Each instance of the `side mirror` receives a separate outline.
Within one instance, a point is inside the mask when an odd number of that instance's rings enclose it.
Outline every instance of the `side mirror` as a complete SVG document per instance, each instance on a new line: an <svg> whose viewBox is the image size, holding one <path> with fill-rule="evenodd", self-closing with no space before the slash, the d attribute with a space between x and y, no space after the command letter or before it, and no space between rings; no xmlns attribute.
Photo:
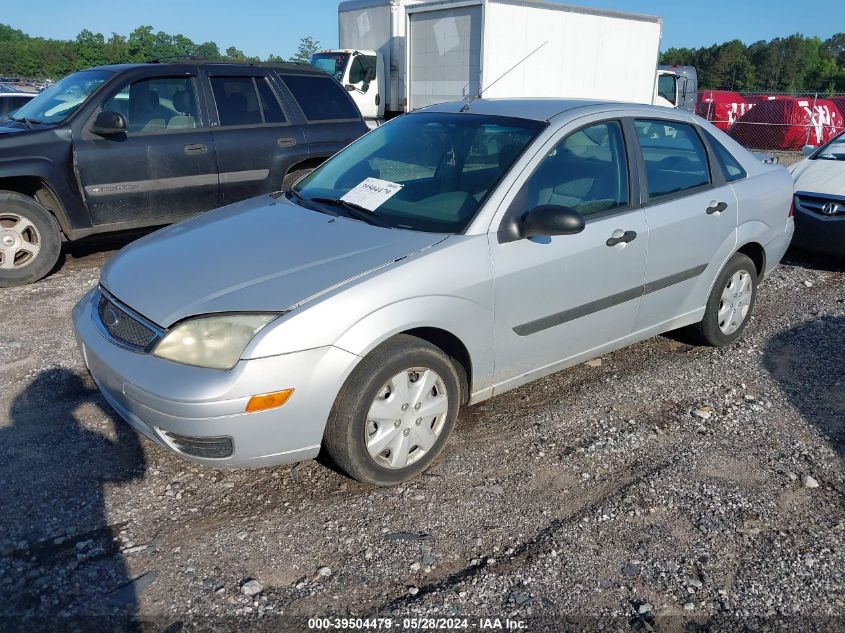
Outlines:
<svg viewBox="0 0 845 633"><path fill-rule="evenodd" d="M803 145L802 152L803 156L809 156L811 155L818 149L817 146L807 144L809 145Z"/></svg>
<svg viewBox="0 0 845 633"><path fill-rule="evenodd" d="M91 128L91 132L100 136L110 136L127 132L127 123L125 117L119 113L111 111L102 111L97 116Z"/></svg>
<svg viewBox="0 0 845 633"><path fill-rule="evenodd" d="M530 210L525 216L522 221L521 233L523 238L546 236L569 235L580 233L585 227L584 217L577 211L569 207L556 205L541 205Z"/></svg>
<svg viewBox="0 0 845 633"><path fill-rule="evenodd" d="M354 92L357 90L356 87L352 84L347 84L343 87L349 92Z"/></svg>

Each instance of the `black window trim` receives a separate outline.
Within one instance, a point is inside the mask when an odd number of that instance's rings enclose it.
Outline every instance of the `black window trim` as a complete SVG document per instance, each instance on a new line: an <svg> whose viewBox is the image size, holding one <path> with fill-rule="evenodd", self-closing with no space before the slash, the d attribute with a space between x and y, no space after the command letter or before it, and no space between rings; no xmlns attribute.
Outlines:
<svg viewBox="0 0 845 633"><path fill-rule="evenodd" d="M82 127L82 140L90 141L103 138L92 133L91 129L97 116L103 111L103 106L125 87L142 81L160 79L179 79L188 78L194 90L194 97L197 108L197 126L193 128L177 128L145 131L141 130L131 131L127 129L125 133L126 138L130 138L151 136L204 132L209 130L211 126L210 122L203 107L203 92L197 72L193 71L160 74L153 73L138 75L129 75L127 79L118 75L112 78L113 84L104 93L106 97L100 96L98 104Z"/></svg>
<svg viewBox="0 0 845 633"><path fill-rule="evenodd" d="M273 84L265 74L254 74L249 72L235 73L220 73L212 72L207 75L210 98L210 102L213 106L213 112L215 119L210 126L216 130L237 130L259 128L286 127L293 125L291 117ZM259 79L263 79L275 98L286 120L283 122L255 123L232 125L222 125L212 83L214 79L219 77L236 78L247 78L252 79L259 105L259 110L263 121L264 115L256 82Z"/></svg>
<svg viewBox="0 0 845 633"><path fill-rule="evenodd" d="M589 223L623 215L641 209L640 167L635 154L632 150L626 123L630 123L630 117L615 115L605 118L593 120L577 127L558 137L552 137L552 149L556 147L567 138L585 129L599 125L615 122L619 124L628 172L628 204L623 207L616 207L603 211L584 215L585 223ZM523 209L519 212L518 200L524 186L537 172L547 157L546 154L526 178L522 178L516 191L500 221L497 231L497 240L499 244L522 240L518 236L517 219L529 209Z"/></svg>
<svg viewBox="0 0 845 633"><path fill-rule="evenodd" d="M300 73L288 73L277 71L276 76L290 94L292 100L296 105L299 110L306 125L315 125L333 123L342 123L359 122L363 120L362 117L328 119L309 119L299 103L294 92L288 85L286 81L286 77L302 77L319 80L328 80L335 83L339 90L352 102L352 106L355 111L358 111L357 106L340 83L333 77L325 73L319 75Z"/></svg>
<svg viewBox="0 0 845 633"><path fill-rule="evenodd" d="M630 116L632 137L631 141L640 165L641 189L641 199L643 208L689 197L709 190L718 188L728 184L721 169L713 169L717 158L714 151L704 136L698 124L692 121L654 116ZM704 147L708 165L709 182L692 188L671 192L657 196L650 196L644 158L635 125L635 121L650 121L670 125L685 125L692 128Z"/></svg>

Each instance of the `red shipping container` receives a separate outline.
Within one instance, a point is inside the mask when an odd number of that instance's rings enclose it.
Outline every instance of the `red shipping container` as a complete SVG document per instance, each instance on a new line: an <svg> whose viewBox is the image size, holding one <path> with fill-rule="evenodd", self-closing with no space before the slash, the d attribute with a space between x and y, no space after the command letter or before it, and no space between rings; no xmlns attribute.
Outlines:
<svg viewBox="0 0 845 633"><path fill-rule="evenodd" d="M800 151L805 144L820 145L844 130L843 118L833 101L826 99L803 98L780 98L764 101L755 105L731 126L728 133L741 144L749 148L768 150Z"/></svg>
<svg viewBox="0 0 845 633"><path fill-rule="evenodd" d="M695 110L696 114L710 121L717 127L725 131L734 123L736 119L744 114L752 107L744 97L736 92L713 90L705 90L698 93Z"/></svg>

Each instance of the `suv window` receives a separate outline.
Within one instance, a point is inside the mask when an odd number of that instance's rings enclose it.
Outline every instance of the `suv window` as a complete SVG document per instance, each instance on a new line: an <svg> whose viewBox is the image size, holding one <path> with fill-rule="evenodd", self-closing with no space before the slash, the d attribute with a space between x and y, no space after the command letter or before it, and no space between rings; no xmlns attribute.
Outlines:
<svg viewBox="0 0 845 633"><path fill-rule="evenodd" d="M527 210L542 205L557 205L570 207L585 215L627 206L629 201L628 167L622 129L617 120L594 125L572 133L559 142L549 153L522 188Z"/></svg>
<svg viewBox="0 0 845 633"><path fill-rule="evenodd" d="M346 94L333 79L324 76L292 75L286 75L281 77L301 108L307 120L312 121L324 121L333 120L356 119L360 117L358 110Z"/></svg>
<svg viewBox="0 0 845 633"><path fill-rule="evenodd" d="M256 125L266 123L284 123L286 120L276 97L267 83L266 78L259 77L217 76L210 78L213 93L221 126Z"/></svg>
<svg viewBox="0 0 845 633"><path fill-rule="evenodd" d="M357 84L372 81L376 74L376 60L375 56L359 55L354 57L349 73L349 84Z"/></svg>
<svg viewBox="0 0 845 633"><path fill-rule="evenodd" d="M194 80L190 77L157 77L144 79L127 84L103 104L103 110L117 112L126 118L128 131L133 132L165 131L176 129L187 129L201 127L198 111Z"/></svg>
<svg viewBox="0 0 845 633"><path fill-rule="evenodd" d="M710 175L706 150L700 138L692 125L678 122L662 120L636 120L635 125L642 152L647 175L649 196L656 197L696 188L710 183Z"/></svg>
<svg viewBox="0 0 845 633"><path fill-rule="evenodd" d="M729 183L746 177L747 173L733 155L710 133L705 131L709 142L717 157L725 178Z"/></svg>

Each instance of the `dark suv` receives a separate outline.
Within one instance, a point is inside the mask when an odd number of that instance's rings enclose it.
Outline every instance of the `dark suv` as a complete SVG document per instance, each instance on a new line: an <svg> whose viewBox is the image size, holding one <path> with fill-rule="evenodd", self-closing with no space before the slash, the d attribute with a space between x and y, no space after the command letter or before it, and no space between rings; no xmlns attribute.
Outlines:
<svg viewBox="0 0 845 633"><path fill-rule="evenodd" d="M170 223L232 202L286 188L368 129L345 89L331 77L311 67L289 64L258 65L235 63L187 62L104 66L70 74L0 122L0 287L30 283L49 273L60 256L62 236L71 241L98 233Z"/></svg>

